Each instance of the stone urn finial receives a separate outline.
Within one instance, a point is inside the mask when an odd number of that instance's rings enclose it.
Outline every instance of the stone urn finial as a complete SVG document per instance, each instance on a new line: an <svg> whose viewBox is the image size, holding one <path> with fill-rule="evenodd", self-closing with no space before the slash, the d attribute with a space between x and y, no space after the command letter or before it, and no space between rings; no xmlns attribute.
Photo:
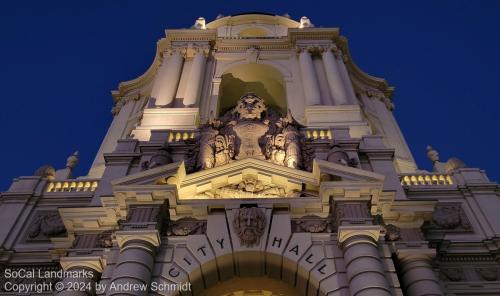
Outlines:
<svg viewBox="0 0 500 296"><path fill-rule="evenodd" d="M74 153L67 158L66 167L71 169L75 168L79 161L79 151L75 151Z"/></svg>

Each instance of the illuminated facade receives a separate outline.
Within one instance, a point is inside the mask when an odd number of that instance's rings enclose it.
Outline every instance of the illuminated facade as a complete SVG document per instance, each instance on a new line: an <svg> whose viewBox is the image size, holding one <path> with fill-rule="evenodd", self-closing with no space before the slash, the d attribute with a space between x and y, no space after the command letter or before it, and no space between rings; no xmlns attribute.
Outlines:
<svg viewBox="0 0 500 296"><path fill-rule="evenodd" d="M112 94L114 118L87 176L73 178L72 171L78 161L78 154L71 155L64 170L44 165L31 176L18 177L0 198L0 236L2 269L12 271L30 268L82 272L75 278L67 275L49 279L66 285L57 295L208 295L212 296L279 295L499 295L500 189L480 169L468 168L456 157L442 163L436 150L429 146L427 153L435 169L431 172L418 169L392 114L392 89L385 80L364 73L353 63L346 41L337 28L316 28L306 16L297 22L288 17L265 14L244 14L218 18L208 24L200 17L190 29L169 30L157 44L157 54L151 66L141 77L121 83ZM91 285L91 290L67 291L72 281ZM177 283L181 292L164 287ZM0 290L7 295L5 275ZM21 279L23 284L35 279Z"/></svg>

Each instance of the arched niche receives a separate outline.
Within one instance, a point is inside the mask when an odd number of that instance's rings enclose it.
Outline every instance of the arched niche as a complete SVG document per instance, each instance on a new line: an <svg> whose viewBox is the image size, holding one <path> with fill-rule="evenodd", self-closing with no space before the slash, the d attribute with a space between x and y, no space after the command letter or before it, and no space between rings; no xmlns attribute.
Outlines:
<svg viewBox="0 0 500 296"><path fill-rule="evenodd" d="M251 92L262 98L267 106L271 107L285 114L288 108L287 107L285 85L281 72L272 66L262 64L250 63L232 67L221 75L222 80L219 88L218 105L217 111L220 116L235 105L237 100L244 94Z"/></svg>

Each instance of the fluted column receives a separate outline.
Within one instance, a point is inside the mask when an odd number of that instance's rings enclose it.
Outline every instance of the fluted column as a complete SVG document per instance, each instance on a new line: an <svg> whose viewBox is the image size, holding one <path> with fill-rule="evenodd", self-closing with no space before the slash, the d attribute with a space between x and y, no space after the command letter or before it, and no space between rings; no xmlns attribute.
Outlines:
<svg viewBox="0 0 500 296"><path fill-rule="evenodd" d="M398 258L401 271L401 277L403 288L405 292L405 295L412 296L442 296L443 294L439 281L432 268L431 259L435 254L435 250L417 248L419 249L401 249L396 252Z"/></svg>
<svg viewBox="0 0 500 296"><path fill-rule="evenodd" d="M338 49L336 53L336 60L335 60L339 70L339 72L343 82L347 96L347 100L349 104L353 104L356 102L356 98L351 81L346 66L344 62L344 58L342 52Z"/></svg>
<svg viewBox="0 0 500 296"><path fill-rule="evenodd" d="M311 55L308 50L305 48L301 50L299 56L299 60L301 72L302 81L305 95L306 102L306 106L317 105L321 105L321 99L319 86L313 64L312 60Z"/></svg>
<svg viewBox="0 0 500 296"><path fill-rule="evenodd" d="M322 52L322 58L330 91L334 101L334 105L342 105L349 104L348 95L346 88L343 82L339 67L335 57L330 48Z"/></svg>
<svg viewBox="0 0 500 296"><path fill-rule="evenodd" d="M93 257L64 257L60 259L60 263L64 271L70 272L78 277L65 277L62 281L62 289L57 286L53 288L56 290L55 295L60 296L87 296L96 294L96 284L103 270L103 266L101 258L92 256Z"/></svg>
<svg viewBox="0 0 500 296"><path fill-rule="evenodd" d="M144 285L149 286L154 265L154 258L156 250L160 242L157 230L141 230L137 231L132 230L128 231L119 231L115 232L117 241L120 247L120 253L112 277L111 282L117 286L130 284L139 286ZM126 295L125 291L115 290L108 290L106 295ZM148 295L148 289L141 291L135 291L133 295Z"/></svg>
<svg viewBox="0 0 500 296"><path fill-rule="evenodd" d="M177 90L179 82L184 59L182 54L180 50L172 50L164 53L163 62L158 72L152 89L151 96L156 99L156 106L164 106L172 103L175 97Z"/></svg>
<svg viewBox="0 0 500 296"><path fill-rule="evenodd" d="M339 226L338 230L339 240L342 248L350 290L352 296L390 296L391 292L385 274L384 268L380 258L377 246L378 237L380 233L380 226L364 225L362 226Z"/></svg>
<svg viewBox="0 0 500 296"><path fill-rule="evenodd" d="M183 102L184 106L191 106L196 104L198 100L201 90L203 84L204 76L203 76L205 68L206 60L205 51L204 49L200 49L195 53L189 75L186 91Z"/></svg>

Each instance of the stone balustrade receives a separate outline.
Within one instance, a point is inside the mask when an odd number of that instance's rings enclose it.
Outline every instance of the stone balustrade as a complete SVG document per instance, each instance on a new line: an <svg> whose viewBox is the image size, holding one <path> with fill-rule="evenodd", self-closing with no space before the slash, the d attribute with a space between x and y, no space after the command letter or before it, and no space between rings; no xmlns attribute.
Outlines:
<svg viewBox="0 0 500 296"><path fill-rule="evenodd" d="M410 174L400 175L401 185L404 186L433 186L452 185L455 183L451 175L445 174L434 174Z"/></svg>
<svg viewBox="0 0 500 296"><path fill-rule="evenodd" d="M50 181L47 186L46 192L50 193L61 192L94 192L98 186L99 183L98 180L74 180L68 179L70 180Z"/></svg>
<svg viewBox="0 0 500 296"><path fill-rule="evenodd" d="M175 142L179 142L184 140L193 139L197 136L196 135L194 131L170 131L168 135L168 139L167 139L169 143Z"/></svg>
<svg viewBox="0 0 500 296"><path fill-rule="evenodd" d="M317 140L331 140L332 138L332 133L330 129L306 129L302 131L306 139Z"/></svg>

